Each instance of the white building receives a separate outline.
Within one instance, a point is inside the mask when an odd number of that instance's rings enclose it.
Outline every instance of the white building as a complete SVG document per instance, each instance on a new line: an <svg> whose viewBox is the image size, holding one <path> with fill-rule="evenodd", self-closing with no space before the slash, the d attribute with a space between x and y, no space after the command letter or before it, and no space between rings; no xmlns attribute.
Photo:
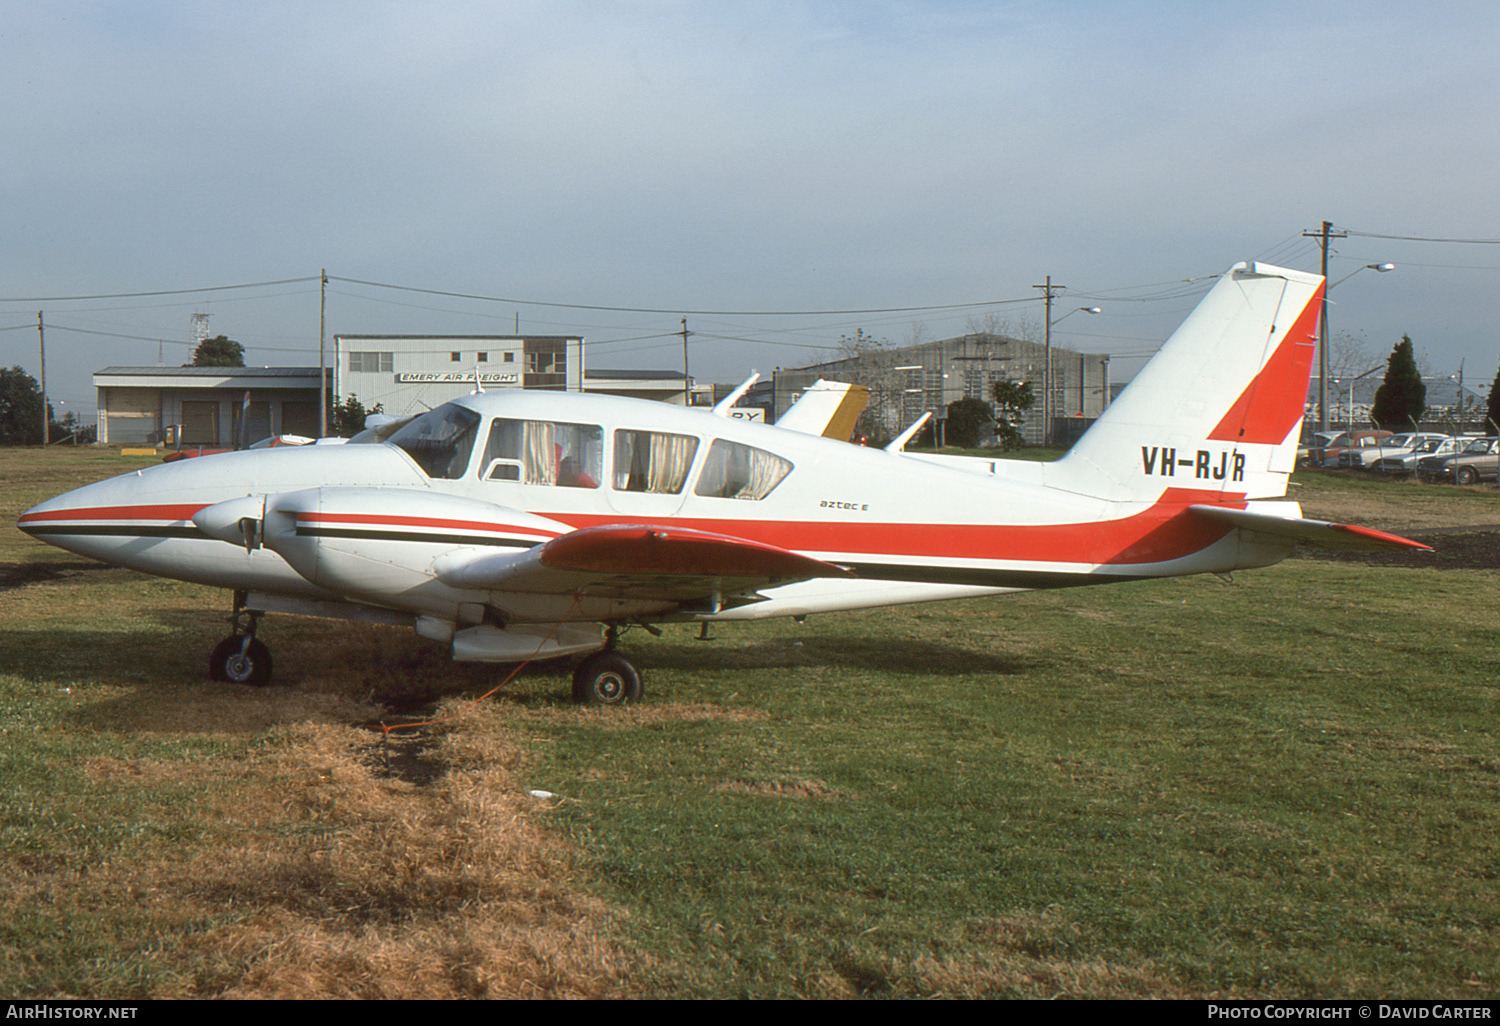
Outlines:
<svg viewBox="0 0 1500 1026"><path fill-rule="evenodd" d="M575 336L336 335L334 339L333 388L337 400L353 395L368 409L379 403L386 414L401 415L416 413L474 392L476 377L485 391L520 388L580 391L583 383L583 339Z"/></svg>
<svg viewBox="0 0 1500 1026"><path fill-rule="evenodd" d="M276 434L318 435L318 369L314 367L114 367L105 368L92 374L97 396L98 441L103 444L166 444L230 446L243 434L252 442ZM247 414L245 432L240 429L241 413Z"/></svg>

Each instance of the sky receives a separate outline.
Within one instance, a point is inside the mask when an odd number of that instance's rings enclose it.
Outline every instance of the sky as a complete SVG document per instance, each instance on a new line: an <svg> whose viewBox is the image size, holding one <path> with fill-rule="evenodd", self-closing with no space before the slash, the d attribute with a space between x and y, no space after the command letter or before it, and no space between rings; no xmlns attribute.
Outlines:
<svg viewBox="0 0 1500 1026"><path fill-rule="evenodd" d="M1318 271L1320 224L1332 222L1330 334L1355 339L1355 371L1378 366L1406 333L1427 370L1488 388L1500 361L1495 321L1500 243L1500 4L1476 2L921 2L370 2L7 2L0 31L0 364L38 373L38 310L46 326L47 390L57 409L93 418L92 372L108 365L182 365L192 356L192 313L246 347L248 365L317 364L320 271L327 269L326 336L354 334L582 334L589 367L682 369L681 319L687 318L692 376L722 383L836 357L840 337L860 331L901 344L991 327L1040 331L1044 281L1064 286L1053 308L1055 345L1112 355L1112 377L1126 379L1171 332L1217 275L1242 259Z"/></svg>

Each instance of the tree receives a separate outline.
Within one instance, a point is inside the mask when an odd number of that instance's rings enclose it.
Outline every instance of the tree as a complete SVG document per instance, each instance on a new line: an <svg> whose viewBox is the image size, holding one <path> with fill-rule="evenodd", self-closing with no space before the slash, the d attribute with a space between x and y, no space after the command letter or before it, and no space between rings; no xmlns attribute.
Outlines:
<svg viewBox="0 0 1500 1026"><path fill-rule="evenodd" d="M1497 374L1489 394L1488 401L1488 423L1486 429L1486 433L1494 433L1500 430L1500 406L1500 370Z"/></svg>
<svg viewBox="0 0 1500 1026"><path fill-rule="evenodd" d="M996 432L1001 448L1007 451L1020 448L1023 443L1020 427L1027 413L1035 404L1035 396L1030 381L1004 381L994 383L993 391L998 413L996 417Z"/></svg>
<svg viewBox="0 0 1500 1026"><path fill-rule="evenodd" d="M1415 429L1426 408L1426 390L1416 363L1411 339L1404 334L1391 353L1385 378L1377 390L1371 415L1375 425L1388 429Z"/></svg>
<svg viewBox="0 0 1500 1026"><path fill-rule="evenodd" d="M981 442L981 435L994 418L990 404L978 398L963 398L947 405L947 425L945 431L946 445L966 448L976 448Z"/></svg>
<svg viewBox="0 0 1500 1026"><path fill-rule="evenodd" d="M42 440L42 396L36 380L18 365L7 369L0 369L0 446L40 444Z"/></svg>
<svg viewBox="0 0 1500 1026"><path fill-rule="evenodd" d="M336 400L331 404L333 434L340 437L351 437L364 429L364 423L367 416L383 412L383 404L377 402L368 409L351 393L342 403Z"/></svg>
<svg viewBox="0 0 1500 1026"><path fill-rule="evenodd" d="M868 405L856 421L856 432L876 441L882 441L889 438L892 427L898 425L901 419L903 393L901 375L896 372L896 348L889 338L877 338L857 328L855 336L841 335L837 343L841 360L850 361L850 365L838 373L838 379L865 386L869 391Z"/></svg>
<svg viewBox="0 0 1500 1026"><path fill-rule="evenodd" d="M200 367L244 367L244 350L242 345L222 335L203 340L195 351L190 365Z"/></svg>
<svg viewBox="0 0 1500 1026"><path fill-rule="evenodd" d="M60 420L52 415L51 405L49 402L50 438L54 444L71 440L73 444L89 444L95 442L97 437L97 426L84 425L72 410L66 411Z"/></svg>

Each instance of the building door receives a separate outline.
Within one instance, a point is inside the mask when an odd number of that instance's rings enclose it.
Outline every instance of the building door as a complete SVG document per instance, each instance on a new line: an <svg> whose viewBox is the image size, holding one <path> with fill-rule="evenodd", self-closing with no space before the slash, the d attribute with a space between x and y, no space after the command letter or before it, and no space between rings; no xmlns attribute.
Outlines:
<svg viewBox="0 0 1500 1026"><path fill-rule="evenodd" d="M182 419L181 432L183 444L217 446L219 442L219 404L217 400L201 401L191 401L185 400L181 403Z"/></svg>

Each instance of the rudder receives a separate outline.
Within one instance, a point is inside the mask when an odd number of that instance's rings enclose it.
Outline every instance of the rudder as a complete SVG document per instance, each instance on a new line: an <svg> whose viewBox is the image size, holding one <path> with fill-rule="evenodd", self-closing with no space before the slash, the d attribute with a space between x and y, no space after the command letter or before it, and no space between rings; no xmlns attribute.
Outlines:
<svg viewBox="0 0 1500 1026"><path fill-rule="evenodd" d="M1197 493L1196 501L1282 497L1293 466L1317 339L1319 303L1324 288L1322 276L1263 264L1241 263L1227 271L1151 360L1062 460L1046 468L1049 485L1108 499L1154 501L1169 488Z"/></svg>

